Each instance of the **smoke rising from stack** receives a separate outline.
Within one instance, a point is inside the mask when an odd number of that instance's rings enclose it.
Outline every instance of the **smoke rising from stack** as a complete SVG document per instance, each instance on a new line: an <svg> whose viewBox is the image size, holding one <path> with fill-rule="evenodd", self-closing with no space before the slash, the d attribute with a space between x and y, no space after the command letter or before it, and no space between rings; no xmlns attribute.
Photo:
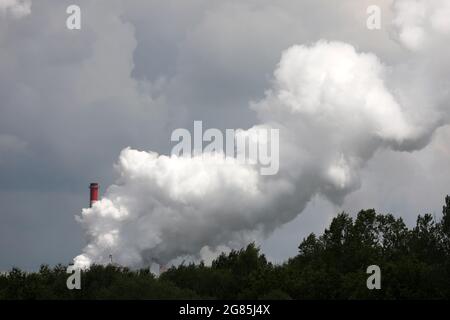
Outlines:
<svg viewBox="0 0 450 320"><path fill-rule="evenodd" d="M261 123L247 130L255 130L261 126L280 130L280 170L276 176L261 176L257 166L206 155L189 158L163 155L126 148L121 153L117 163L118 179L92 207L84 209L78 219L87 234L88 244L75 260L77 266L84 267L94 263L108 264L110 253L118 264L134 267L148 265L154 261L164 265L184 257L209 261L220 252L241 246L269 235L277 227L292 220L302 211L313 196L320 195L339 205L347 194L359 188L361 183L359 172L378 150L385 148L402 151L411 151L424 148L435 130L449 121L448 91L446 87L450 68L445 56L436 49L439 39L448 39L448 30L443 23L433 22L433 15L416 25L406 9L409 0L396 1L394 25L397 39L409 51L405 62L394 66L386 66L374 54L359 52L351 45L340 42L319 41L311 45L298 45L285 50L274 73L273 85L262 100L251 104L251 108L257 113ZM435 11L436 3L446 7L445 2L414 1ZM418 29L426 35L409 40Z"/></svg>

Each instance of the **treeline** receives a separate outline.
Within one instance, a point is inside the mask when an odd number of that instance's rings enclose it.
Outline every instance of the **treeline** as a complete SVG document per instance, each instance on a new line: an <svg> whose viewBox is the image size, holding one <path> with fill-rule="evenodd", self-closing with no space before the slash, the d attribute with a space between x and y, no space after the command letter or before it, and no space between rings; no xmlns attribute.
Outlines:
<svg viewBox="0 0 450 320"><path fill-rule="evenodd" d="M15 268L8 273L0 276L0 299L450 299L450 197L446 196L442 219L436 221L430 213L418 217L415 227L408 229L401 218L396 218L390 214L378 214L373 210L362 210L354 220L343 212L335 218L321 236L311 234L300 243L298 255L279 265L271 264L253 243L244 249L219 256L209 267L202 263L185 265L170 268L157 279L148 269L135 270L114 266L93 266L81 275L81 290L68 290L66 286L67 277L66 266L58 265L52 268L43 265L37 273L27 273ZM369 265L378 265L381 270L381 290L369 290L366 285L367 276L366 269Z"/></svg>

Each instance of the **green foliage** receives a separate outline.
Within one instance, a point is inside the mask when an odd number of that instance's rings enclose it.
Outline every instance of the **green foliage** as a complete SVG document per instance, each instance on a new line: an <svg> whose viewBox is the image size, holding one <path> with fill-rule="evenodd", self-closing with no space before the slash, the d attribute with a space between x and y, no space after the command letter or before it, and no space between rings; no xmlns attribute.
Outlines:
<svg viewBox="0 0 450 320"><path fill-rule="evenodd" d="M82 290L68 290L66 286L67 277L66 266L58 265L52 268L46 265L41 266L38 272L30 273L14 268L8 273L0 275L0 299L274 299L450 299L450 197L446 196L442 219L438 222L429 214L418 216L416 224L410 231L401 218L395 218L392 214L381 215L372 210L361 210L354 219L345 213L338 214L321 236L310 234L298 246L299 254L280 265L272 265L253 242L241 250L234 250L227 254L223 253L208 267L204 263L181 265L169 269L159 277L155 277L148 269L133 270L113 265L104 266L96 265L82 272ZM368 290L366 286L366 267L374 264L380 266L382 274L382 290Z"/></svg>
<svg viewBox="0 0 450 320"><path fill-rule="evenodd" d="M447 235L445 236L450 237L450 196L446 196L445 200L445 204L443 208L443 213L442 224L443 232Z"/></svg>

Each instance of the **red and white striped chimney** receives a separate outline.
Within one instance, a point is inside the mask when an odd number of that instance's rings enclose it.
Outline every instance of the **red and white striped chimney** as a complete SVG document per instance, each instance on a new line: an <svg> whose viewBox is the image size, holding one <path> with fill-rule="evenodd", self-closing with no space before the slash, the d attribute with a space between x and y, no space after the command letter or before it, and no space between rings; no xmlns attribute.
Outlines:
<svg viewBox="0 0 450 320"><path fill-rule="evenodd" d="M91 183L90 186L90 206L91 208L94 202L98 201L99 189L99 184L97 183Z"/></svg>

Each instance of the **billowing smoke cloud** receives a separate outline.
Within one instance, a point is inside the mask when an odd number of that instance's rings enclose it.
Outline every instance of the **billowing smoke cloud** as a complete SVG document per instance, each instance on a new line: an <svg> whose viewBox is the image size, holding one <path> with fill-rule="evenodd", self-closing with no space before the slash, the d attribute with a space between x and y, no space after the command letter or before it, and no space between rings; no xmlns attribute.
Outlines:
<svg viewBox="0 0 450 320"><path fill-rule="evenodd" d="M31 0L0 0L0 13L6 14L10 14L14 17L16 18L20 18L30 14L31 12Z"/></svg>
<svg viewBox="0 0 450 320"><path fill-rule="evenodd" d="M448 121L448 91L442 86L434 86L436 78L444 81L449 65L440 64L440 69L435 66L445 58L438 55L430 62L427 57L413 55L401 65L387 67L374 54L358 52L352 45L339 42L320 41L310 46L293 46L285 51L274 74L273 85L262 100L251 104L262 124L249 129L250 133L261 126L280 129L280 170L276 176L261 176L256 165L245 164L207 154L191 158L161 155L126 148L121 152L117 166L119 177L116 183L108 188L102 200L83 210L79 220L87 232L88 244L82 254L74 258L77 266L86 266L92 263L107 263L111 254L117 263L134 267L156 263L165 264L185 256L209 260L219 252L233 248L268 235L277 227L295 218L314 195L320 194L337 204L341 203L345 196L360 187L359 172L380 148L412 151L423 147L437 127ZM403 44L402 34L412 23L402 8L408 0L396 2L397 16L395 22L399 28L399 39Z"/></svg>

